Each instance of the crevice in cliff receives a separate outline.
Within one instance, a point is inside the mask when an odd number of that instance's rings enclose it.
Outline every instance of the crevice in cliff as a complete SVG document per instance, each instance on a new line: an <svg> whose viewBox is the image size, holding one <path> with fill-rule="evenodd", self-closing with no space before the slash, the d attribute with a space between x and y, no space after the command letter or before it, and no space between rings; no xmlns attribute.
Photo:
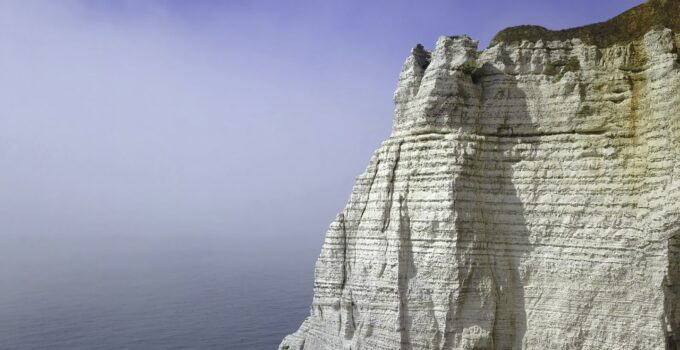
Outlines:
<svg viewBox="0 0 680 350"><path fill-rule="evenodd" d="M625 121L628 123L627 127L636 139L640 135L640 120L642 116L644 91L647 86L647 80L645 76L641 74L629 75L627 81L629 85L631 93L630 112Z"/></svg>
<svg viewBox="0 0 680 350"><path fill-rule="evenodd" d="M341 316L343 313L345 318L342 322L342 326L344 330L343 338L346 340L350 340L354 338L356 327L356 323L355 319L354 310L355 305L352 299L351 292L346 295L347 300L343 300L342 311Z"/></svg>
<svg viewBox="0 0 680 350"><path fill-rule="evenodd" d="M341 291L345 289L347 278L347 269L348 271L347 264L348 264L347 259L347 238L345 222L345 218L344 214L339 214L339 221L342 238L342 242L341 243L343 248L342 255L342 282L340 288Z"/></svg>
<svg viewBox="0 0 680 350"><path fill-rule="evenodd" d="M350 340L354 337L356 326L354 311L354 304L351 289L346 288L349 273L348 248L348 242L346 228L345 214L339 214L337 219L340 238L340 243L342 246L341 256L342 264L341 275L341 283L339 287L339 291L340 293L338 303L340 305L339 320L339 332L345 340Z"/></svg>
<svg viewBox="0 0 680 350"><path fill-rule="evenodd" d="M417 44L412 50L412 54L414 61L414 85L413 96L417 95L421 85L425 72L431 61L431 53L425 50L421 44Z"/></svg>
<svg viewBox="0 0 680 350"><path fill-rule="evenodd" d="M664 306L664 313L662 323L666 337L666 350L677 350L680 340L680 314L678 302L677 302L680 297L680 231L676 229L677 231L672 233L667 242L667 252L668 258L667 275L664 279L662 288L663 288L665 301Z"/></svg>
<svg viewBox="0 0 680 350"><path fill-rule="evenodd" d="M413 256L411 236L410 220L407 201L408 187L404 196L399 195L399 227L398 231L399 237L398 284L399 308L399 316L400 350L409 350L412 348L410 335L411 323L408 306L409 290L409 282L415 272L415 266L413 260Z"/></svg>
<svg viewBox="0 0 680 350"><path fill-rule="evenodd" d="M368 205L375 180L377 176L381 162L381 161L378 155L378 158L374 167L374 170L370 178L370 182L369 183L365 202L364 200L363 206L358 219L356 223L360 223L362 220Z"/></svg>
<svg viewBox="0 0 680 350"><path fill-rule="evenodd" d="M448 306L444 322L443 341L440 348L442 350L449 349L451 346L453 337L448 336L454 334L453 324L454 316L455 318L454 306L456 303L456 294L453 289L449 293L447 300L448 302Z"/></svg>
<svg viewBox="0 0 680 350"><path fill-rule="evenodd" d="M404 141L400 141L395 152L395 157L393 165L391 170L388 176L387 187L387 196L385 205L383 213L383 218L382 223L381 232L385 232L389 226L390 222L391 213L396 174L400 159L401 148Z"/></svg>

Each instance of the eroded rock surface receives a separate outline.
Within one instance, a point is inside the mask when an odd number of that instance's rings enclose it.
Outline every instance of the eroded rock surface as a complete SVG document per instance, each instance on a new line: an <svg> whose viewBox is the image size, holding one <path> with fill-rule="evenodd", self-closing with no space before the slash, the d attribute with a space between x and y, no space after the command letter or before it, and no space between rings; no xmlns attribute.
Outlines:
<svg viewBox="0 0 680 350"><path fill-rule="evenodd" d="M501 42L479 53L475 41L467 37L440 37L431 53L417 45L403 66L395 96L396 110L392 134L374 154L364 174L359 176L347 206L330 226L316 267L313 304L310 315L297 332L284 339L279 349L349 349L356 350L405 349L674 349L680 337L680 71L677 49L680 35L667 28L654 28L637 41L601 48L579 40Z"/></svg>

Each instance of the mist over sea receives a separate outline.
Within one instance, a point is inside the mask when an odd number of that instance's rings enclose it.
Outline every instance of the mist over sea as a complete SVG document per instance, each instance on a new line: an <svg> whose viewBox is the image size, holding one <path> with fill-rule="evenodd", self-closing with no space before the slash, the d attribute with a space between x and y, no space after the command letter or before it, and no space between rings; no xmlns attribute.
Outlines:
<svg viewBox="0 0 680 350"><path fill-rule="evenodd" d="M3 238L0 258L0 349L233 349L266 350L275 349L285 335L294 331L308 314L312 291L313 267L311 256L303 258L293 256L263 257L234 254L227 241L219 236L169 238L157 235L142 238L116 237Z"/></svg>

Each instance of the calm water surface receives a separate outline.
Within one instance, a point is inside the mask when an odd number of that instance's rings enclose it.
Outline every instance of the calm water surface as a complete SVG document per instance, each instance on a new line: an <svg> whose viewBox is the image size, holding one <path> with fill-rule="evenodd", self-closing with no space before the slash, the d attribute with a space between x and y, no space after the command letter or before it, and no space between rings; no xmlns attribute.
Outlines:
<svg viewBox="0 0 680 350"><path fill-rule="evenodd" d="M144 240L108 239L75 239L67 240L17 239L3 241L0 273L0 349L275 349L285 335L295 330L308 313L312 290L313 266L310 259L296 259L285 255L260 257L255 254L247 258L233 252L235 248L218 239L148 239Z"/></svg>

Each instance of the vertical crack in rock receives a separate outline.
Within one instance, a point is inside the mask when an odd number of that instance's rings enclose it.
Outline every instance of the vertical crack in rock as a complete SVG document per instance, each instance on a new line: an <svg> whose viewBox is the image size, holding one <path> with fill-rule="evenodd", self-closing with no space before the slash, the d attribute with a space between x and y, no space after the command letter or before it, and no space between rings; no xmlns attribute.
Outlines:
<svg viewBox="0 0 680 350"><path fill-rule="evenodd" d="M338 243L342 245L342 255L341 253L342 259L342 282L340 288L342 292L345 288L347 280L348 270L347 263L348 265L347 256L347 236L345 220L345 214L339 214L338 217L341 235L340 243Z"/></svg>
<svg viewBox="0 0 680 350"><path fill-rule="evenodd" d="M396 173L399 163L403 141L397 145L397 147L394 156L393 164L387 180L387 187L386 194L385 207L383 213L382 225L381 232L385 233L390 223L391 212L393 200L394 186L396 175Z"/></svg>
<svg viewBox="0 0 680 350"><path fill-rule="evenodd" d="M374 167L374 170L371 176L370 175L370 180L366 194L366 198L363 204L357 223L360 223L362 220L366 210L370 201L370 197L373 187L376 178L378 173L381 162L381 160L378 155L378 158Z"/></svg>
<svg viewBox="0 0 680 350"><path fill-rule="evenodd" d="M412 350L410 333L412 328L412 323L409 313L409 283L415 272L415 267L413 263L413 254L411 236L410 220L407 201L408 191L408 187L403 196L399 195L399 213L398 242L399 246L398 269L399 318L400 346L401 350Z"/></svg>
<svg viewBox="0 0 680 350"><path fill-rule="evenodd" d="M426 51L421 44L417 44L412 51L412 56L414 60L414 70L413 85L414 87L413 92L413 96L417 95L424 73L429 65L431 61L431 56L430 52Z"/></svg>
<svg viewBox="0 0 680 350"><path fill-rule="evenodd" d="M354 313L354 302L352 296L352 292L351 288L347 288L347 281L349 277L349 263L347 258L348 246L348 242L344 215L340 214L338 218L338 228L341 233L342 254L342 282L340 288L341 297L340 298L340 320L341 330L344 340L351 340L354 336L356 327L356 323Z"/></svg>
<svg viewBox="0 0 680 350"><path fill-rule="evenodd" d="M666 335L666 350L677 350L680 339L680 310L677 309L680 307L678 300L680 299L680 229L673 227L672 230L674 230L667 242L668 266L668 276L663 280L664 297L665 301L664 306L663 324Z"/></svg>
<svg viewBox="0 0 680 350"><path fill-rule="evenodd" d="M639 140L640 134L641 121L643 110L643 95L645 87L645 77L640 73L628 76L628 81L631 93L630 106L630 111L628 115L628 129L631 133L631 136L637 140Z"/></svg>
<svg viewBox="0 0 680 350"><path fill-rule="evenodd" d="M412 49L411 53L404 63L400 74L398 86L394 94L395 112L395 127L401 123L401 121L407 118L409 113L409 104L419 93L424 75L431 62L431 53L423 49L422 45L418 44Z"/></svg>

